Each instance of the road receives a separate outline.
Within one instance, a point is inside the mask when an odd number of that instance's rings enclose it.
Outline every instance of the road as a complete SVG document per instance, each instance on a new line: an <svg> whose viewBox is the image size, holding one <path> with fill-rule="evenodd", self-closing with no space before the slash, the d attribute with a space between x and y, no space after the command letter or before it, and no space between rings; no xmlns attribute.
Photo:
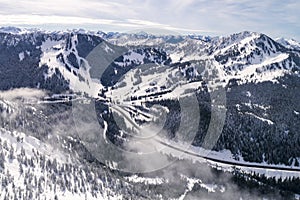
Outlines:
<svg viewBox="0 0 300 200"><path fill-rule="evenodd" d="M207 156L196 154L198 153L191 152L169 144L159 139L155 138L153 138L155 141L162 145L181 152L194 157L199 158L205 159L205 160L214 162L217 164L224 164L229 165L233 167L243 167L251 169L259 169L272 170L290 172L299 172L300 174L300 168L283 167L279 166L269 165L263 165L252 163L244 163L232 161L227 161ZM111 107L116 111L123 115L135 128L139 129L138 125L130 118L123 112L127 111L123 111L122 107L118 106L119 105L115 105Z"/></svg>

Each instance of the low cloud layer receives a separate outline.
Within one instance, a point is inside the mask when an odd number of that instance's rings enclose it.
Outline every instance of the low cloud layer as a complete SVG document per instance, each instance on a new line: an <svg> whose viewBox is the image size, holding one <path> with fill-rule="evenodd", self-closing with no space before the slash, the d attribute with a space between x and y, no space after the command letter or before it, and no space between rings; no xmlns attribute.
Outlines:
<svg viewBox="0 0 300 200"><path fill-rule="evenodd" d="M46 94L43 90L42 90L26 88L19 88L15 89L6 91L0 91L0 98L4 99L5 100L13 101L20 98L25 99L39 99L47 95Z"/></svg>

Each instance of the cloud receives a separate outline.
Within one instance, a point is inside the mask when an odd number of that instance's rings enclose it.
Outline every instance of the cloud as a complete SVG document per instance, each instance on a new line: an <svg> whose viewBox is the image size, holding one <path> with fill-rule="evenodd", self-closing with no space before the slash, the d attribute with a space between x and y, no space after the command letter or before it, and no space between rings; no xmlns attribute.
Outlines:
<svg viewBox="0 0 300 200"><path fill-rule="evenodd" d="M46 92L42 90L27 88L19 88L15 89L6 91L0 91L0 98L10 101L14 101L14 100L22 98L23 99L37 99L37 100L42 98L42 97L46 96Z"/></svg>
<svg viewBox="0 0 300 200"><path fill-rule="evenodd" d="M9 25L19 26L34 25L34 26L39 25L56 25L57 27L65 25L76 26L76 25L81 26L91 25L98 26L108 25L112 30L107 31L112 31L118 29L123 29L133 30L146 28L152 28L163 29L172 31L195 32L214 32L209 30L202 30L173 27L169 25L165 24L157 23L145 20L127 19L122 20L102 19L81 17L67 16L60 16L50 15L52 16L33 14L35 15L23 15L25 14L17 15L6 15L0 14L0 25L4 26Z"/></svg>
<svg viewBox="0 0 300 200"><path fill-rule="evenodd" d="M222 35L247 30L267 33L274 37L280 36L289 37L300 39L300 26L298 22L300 18L300 14L297 9L300 7L300 2L295 0L280 1L264 0L259 2L247 0L236 1L230 0L188 0L184 1L180 0L167 0L163 1L155 0L114 0L110 1L106 0L101 1L89 0L68 0L64 1L52 0L35 1L29 0L1 0L1 8L0 15L1 25L7 25L18 24L17 21L22 25L35 25L52 24L57 23L57 27L64 27L67 25L76 25L85 28L103 28L113 31L126 31L131 29L140 28L147 26L163 27L180 32L201 33L205 34Z"/></svg>

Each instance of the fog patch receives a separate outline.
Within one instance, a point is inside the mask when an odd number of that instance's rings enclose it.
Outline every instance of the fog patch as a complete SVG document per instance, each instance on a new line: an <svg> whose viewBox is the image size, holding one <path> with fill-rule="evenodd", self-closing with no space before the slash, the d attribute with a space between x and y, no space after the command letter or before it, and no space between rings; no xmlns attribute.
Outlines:
<svg viewBox="0 0 300 200"><path fill-rule="evenodd" d="M27 100L39 99L46 96L46 91L38 89L26 88L16 88L18 89L14 89L5 91L0 91L0 98L10 101L14 101L20 99L29 99Z"/></svg>

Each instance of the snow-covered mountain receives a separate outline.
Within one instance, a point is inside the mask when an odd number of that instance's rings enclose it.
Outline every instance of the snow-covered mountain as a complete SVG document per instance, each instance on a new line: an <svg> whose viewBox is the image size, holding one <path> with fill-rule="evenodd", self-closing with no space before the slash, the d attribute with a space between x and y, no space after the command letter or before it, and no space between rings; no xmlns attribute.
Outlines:
<svg viewBox="0 0 300 200"><path fill-rule="evenodd" d="M255 82L274 81L285 74L289 74L294 70L297 74L299 63L299 50L296 41L283 39L275 41L263 34L251 32L244 32L231 35L227 37L215 37L215 38L195 36L157 36L146 34L131 34L92 32L81 30L54 32L44 32L40 30L22 29L9 27L1 29L1 47L14 48L13 56L14 62L24 62L28 59L34 57L35 60L39 60L39 68L46 65L47 71L44 78L49 79L55 74L61 74L68 83L69 87L75 92L83 91L94 97L101 88L100 79L105 82L104 85L111 84L105 77L95 77L96 72L96 68L105 68L106 73L115 73L119 78L125 73L134 67L148 63L155 63L161 65L170 65L180 63L205 60L209 59L214 61L215 68L218 72L220 81L225 83L224 86L232 79L238 79L240 83ZM97 45L98 57L100 64L104 62L103 66L93 66L93 61L88 62L88 56ZM35 52L35 56L31 51ZM42 83L38 82L37 85Z"/></svg>
<svg viewBox="0 0 300 200"><path fill-rule="evenodd" d="M279 39L274 40L264 34L246 31L222 37L213 37L192 35L182 36L165 35L157 36L142 32L135 34L95 32L82 30L50 31L6 27L0 29L0 111L1 122L0 175L2 182L0 199L37 199L45 197L49 199L68 199L73 198L84 199L192 199L200 193L208 198L232 199L232 193L236 193L235 188L243 181L263 188L271 186L278 190L300 193L297 189L283 184L285 177L294 176L293 180L286 179L291 185L299 182L300 142L299 127L300 49L299 43L293 40ZM74 105L80 104L84 105L95 101L94 107L98 123L105 131L100 137L110 141L116 146L137 152L150 149L151 145L165 157L184 159L172 167L164 169L160 172L147 174L129 174L115 171L118 167L115 162L101 162L93 153L88 135L86 141L78 135L77 119L74 115ZM174 149L164 147L160 150L162 143L156 144L157 140L146 143L132 143L132 136L139 136L140 127L151 129L146 133L157 130L148 126L154 123L158 124L164 119L160 139L169 142ZM206 146L206 136L220 124L224 124L212 147L213 151L205 157L206 161L196 161L194 154L200 154ZM264 176L275 176L267 170L240 167L253 164L260 166L277 167L282 167L281 181L275 184ZM175 137L178 132L187 137L194 133L191 143L191 154L184 151L185 157L178 153L186 138ZM237 194L240 198L248 195L248 190ZM89 117L83 127L90 131ZM215 182L219 172L226 178ZM232 163L225 165L217 162L221 159ZM284 168L291 168L296 171L293 175ZM102 151L113 154L111 150L103 147ZM206 168L201 174L193 169ZM142 164L130 160L129 164L138 165ZM229 180L235 183L232 185L225 185ZM184 109L180 107L182 102L186 102ZM117 158L126 156L121 153ZM214 172L206 176L210 170ZM217 164L218 172L214 171Z"/></svg>
<svg viewBox="0 0 300 200"><path fill-rule="evenodd" d="M300 47L300 43L297 41L293 39L277 38L276 41L277 42L281 44L287 48L292 49L298 49L299 51Z"/></svg>

